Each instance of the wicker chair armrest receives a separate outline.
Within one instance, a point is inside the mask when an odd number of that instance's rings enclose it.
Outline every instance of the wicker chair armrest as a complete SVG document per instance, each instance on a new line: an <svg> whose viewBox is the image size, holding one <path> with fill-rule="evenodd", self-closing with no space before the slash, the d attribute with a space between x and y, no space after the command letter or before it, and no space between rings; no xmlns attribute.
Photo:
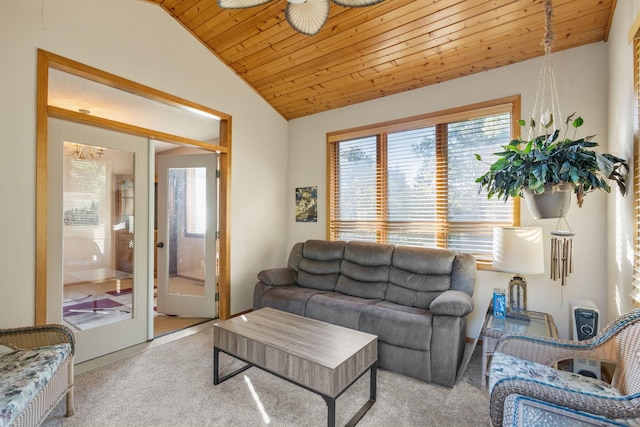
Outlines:
<svg viewBox="0 0 640 427"><path fill-rule="evenodd" d="M504 402L509 394L519 394L572 409L602 416L611 419L617 419L636 418L640 417L640 396L636 395L614 397L599 395L595 392L587 393L563 388L540 383L533 379L511 378L497 382L492 391L490 401L490 416L494 426L502 425Z"/></svg>
<svg viewBox="0 0 640 427"><path fill-rule="evenodd" d="M71 352L75 353L75 338L73 332L67 327L63 325L53 324L48 325L5 329L0 329L0 344L13 349L27 349L63 343L67 343L71 345Z"/></svg>
<svg viewBox="0 0 640 427"><path fill-rule="evenodd" d="M575 358L579 358L604 361L606 362L617 363L617 353L613 342L606 341L595 342L594 340L578 341L574 341L556 338L521 335L517 334L507 334L500 339L495 350L497 351L523 359L547 365L552 365L563 360Z"/></svg>

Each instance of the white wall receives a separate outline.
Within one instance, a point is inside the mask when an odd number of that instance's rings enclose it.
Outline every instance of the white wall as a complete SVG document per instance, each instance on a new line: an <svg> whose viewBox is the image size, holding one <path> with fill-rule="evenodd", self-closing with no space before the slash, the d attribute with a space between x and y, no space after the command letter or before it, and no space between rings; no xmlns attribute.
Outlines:
<svg viewBox="0 0 640 427"><path fill-rule="evenodd" d="M629 39L629 34L635 21L640 14L640 0L618 0L609 37L609 56L608 60L611 78L609 82L609 132L608 136L610 149L618 152L632 163L634 139L638 129L637 116L638 107L634 84L633 44ZM634 251L633 232L633 197L632 178L630 173L629 196L624 198L618 196L609 199L608 214L608 222L607 259L609 267L608 276L608 289L607 322L632 308L632 304L628 296L631 289Z"/></svg>
<svg viewBox="0 0 640 427"><path fill-rule="evenodd" d="M528 118L532 111L542 60L539 58L525 62L416 90L290 121L289 134L288 229L288 245L311 238L326 238L326 133L339 130L437 111L516 94L522 94L522 118ZM575 270L564 289L545 275L527 276L529 287L528 297L530 309L548 312L553 315L561 336L567 338L569 333L569 300L573 298L592 299L606 316L607 277L606 252L607 229L606 214L607 194L602 192L587 195L583 208L578 208L575 200L566 218L575 234ZM562 112L565 116L575 111L585 119L583 135L598 134L603 150L607 150L608 48L603 42L552 54ZM479 271L474 300L476 307L470 318L468 336L477 334L494 287L506 288L511 275L506 273ZM317 185L319 210L317 223L295 223L293 212L295 187ZM523 204L522 226L542 226L547 232L556 228L557 220L533 220ZM547 255L550 237L545 233Z"/></svg>
<svg viewBox="0 0 640 427"><path fill-rule="evenodd" d="M36 48L40 48L233 115L233 148L231 210L232 264L231 268L232 314L250 308L256 272L265 267L283 266L292 243L310 238L325 238L326 221L325 136L327 132L431 112L495 98L521 93L525 119L532 109L541 61L537 59L361 104L286 122L223 64L157 5L131 0L60 0L22 1L0 0L0 39L5 41L0 49L0 123L3 134L0 161L0 198L4 203L0 219L0 268L4 274L0 286L0 327L33 324L34 315L35 245L35 136ZM631 199L596 192L588 196L582 209L573 204L567 218L576 235L576 269L562 293L559 284L543 275L529 277L530 307L552 313L563 337L568 337L568 301L572 298L594 299L607 320L628 309L626 298L631 278ZM626 36L640 8L640 0L619 0L608 44L598 43L552 55L564 114L576 111L585 119L584 133L598 135L603 149L631 160L633 133L637 128L632 80L632 52ZM470 319L469 335L475 335L493 287L506 287L509 274L479 271L475 298L476 308ZM318 223L295 223L294 214L294 187L318 185L319 204ZM523 208L522 225L542 225L547 231L555 228L555 220L534 221Z"/></svg>
<svg viewBox="0 0 640 427"><path fill-rule="evenodd" d="M256 272L265 267L279 264L285 255L282 238L286 233L286 219L282 214L286 202L287 122L207 49L157 5L140 1L124 0L60 0L22 1L0 0L0 38L3 42L0 52L0 128L3 132L0 162L0 197L3 207L0 217L0 270L3 276L0 285L0 327L34 324L35 311L35 191L36 69L37 47L229 114L233 117L233 140L231 196L231 314L251 308Z"/></svg>

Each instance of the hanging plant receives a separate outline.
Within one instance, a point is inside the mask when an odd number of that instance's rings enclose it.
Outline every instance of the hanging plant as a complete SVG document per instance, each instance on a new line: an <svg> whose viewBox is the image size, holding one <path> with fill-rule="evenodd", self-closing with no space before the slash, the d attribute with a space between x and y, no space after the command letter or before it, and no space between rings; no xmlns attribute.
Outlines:
<svg viewBox="0 0 640 427"><path fill-rule="evenodd" d="M475 180L480 186L479 191L486 190L489 198L496 196L506 201L510 197L522 196L525 190L529 190L536 194L541 194L550 189L554 191L566 182L573 186L579 207L581 207L585 196L591 191L600 189L609 193L611 189L608 180L614 181L622 195L626 195L626 174L630 170L626 160L611 154L602 154L594 150L599 144L591 140L594 136L576 139L575 135L584 122L580 116L573 120L574 113L566 119L564 136L560 137L560 129L549 130L553 125L553 114L546 113L541 119L540 125L545 132L526 141L520 138L512 140L509 144L503 147L505 151L494 153L498 158L493 164L489 164L489 171ZM574 134L572 138L566 136L570 124L573 128ZM536 128L535 120L530 119L531 130ZM525 126L525 120L518 120L519 125ZM480 155L476 154L476 160L483 161Z"/></svg>

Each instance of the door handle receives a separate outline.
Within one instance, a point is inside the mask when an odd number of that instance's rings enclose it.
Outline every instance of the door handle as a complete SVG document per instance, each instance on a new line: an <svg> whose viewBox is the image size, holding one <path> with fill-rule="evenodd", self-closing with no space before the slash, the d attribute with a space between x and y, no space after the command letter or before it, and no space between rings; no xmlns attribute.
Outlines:
<svg viewBox="0 0 640 427"><path fill-rule="evenodd" d="M159 242L157 245L158 248L162 248L164 247L164 243L163 242Z"/></svg>

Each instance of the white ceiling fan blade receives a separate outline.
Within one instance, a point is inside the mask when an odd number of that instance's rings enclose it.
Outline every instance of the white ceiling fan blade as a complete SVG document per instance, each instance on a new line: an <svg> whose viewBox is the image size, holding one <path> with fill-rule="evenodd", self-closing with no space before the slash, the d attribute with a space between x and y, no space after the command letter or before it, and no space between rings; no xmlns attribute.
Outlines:
<svg viewBox="0 0 640 427"><path fill-rule="evenodd" d="M336 4L346 7L361 7L373 5L379 3L380 3L385 0L331 0Z"/></svg>
<svg viewBox="0 0 640 427"><path fill-rule="evenodd" d="M285 15L288 22L296 31L309 35L314 35L318 33L328 18L329 14L330 6L329 0L308 0L303 3L292 3L288 2L285 11Z"/></svg>
<svg viewBox="0 0 640 427"><path fill-rule="evenodd" d="M267 3L272 0L218 0L218 5L222 8L233 9L242 8L246 8L261 5Z"/></svg>

